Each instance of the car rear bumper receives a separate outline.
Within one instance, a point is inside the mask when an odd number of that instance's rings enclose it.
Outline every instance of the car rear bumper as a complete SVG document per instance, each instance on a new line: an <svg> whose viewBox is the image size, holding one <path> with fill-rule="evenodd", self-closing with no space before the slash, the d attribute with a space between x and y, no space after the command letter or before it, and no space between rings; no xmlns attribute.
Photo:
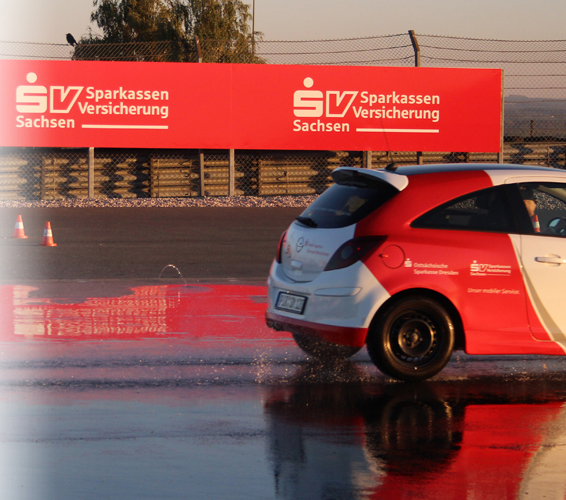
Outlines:
<svg viewBox="0 0 566 500"><path fill-rule="evenodd" d="M266 312L266 319L267 326L279 331L286 331L297 334L301 334L321 339L327 342L354 347L363 347L366 340L368 328L358 328L324 325L287 317L271 312Z"/></svg>
<svg viewBox="0 0 566 500"><path fill-rule="evenodd" d="M387 292L363 263L359 262L347 268L320 273L313 281L300 282L294 281L285 275L281 265L274 262L268 282L268 306L266 314L267 325L275 329L317 337L330 342L359 348L364 345L370 323L377 309L390 296ZM278 308L277 303L280 294L298 295L306 298L306 305L300 314Z"/></svg>

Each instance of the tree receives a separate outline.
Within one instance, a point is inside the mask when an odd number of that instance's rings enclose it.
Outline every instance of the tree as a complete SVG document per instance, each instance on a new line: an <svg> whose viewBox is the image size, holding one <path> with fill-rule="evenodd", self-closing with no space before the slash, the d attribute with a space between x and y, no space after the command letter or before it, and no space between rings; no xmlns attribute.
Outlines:
<svg viewBox="0 0 566 500"><path fill-rule="evenodd" d="M190 4L194 22L193 31L201 42L204 62L235 62L266 63L263 59L256 55L256 41L261 41L263 36L261 32L252 33L250 25L252 18L248 5L239 0L187 0Z"/></svg>
<svg viewBox="0 0 566 500"><path fill-rule="evenodd" d="M100 39L90 36L81 40L75 50L75 59L159 60L196 61L195 35L200 40L204 62L265 62L255 55L255 41L261 39L262 33L252 33L250 28L251 16L249 6L240 0L93 0L94 10L91 14L91 21L96 23L103 33ZM113 44L114 54L109 57L107 52L110 48L109 44Z"/></svg>

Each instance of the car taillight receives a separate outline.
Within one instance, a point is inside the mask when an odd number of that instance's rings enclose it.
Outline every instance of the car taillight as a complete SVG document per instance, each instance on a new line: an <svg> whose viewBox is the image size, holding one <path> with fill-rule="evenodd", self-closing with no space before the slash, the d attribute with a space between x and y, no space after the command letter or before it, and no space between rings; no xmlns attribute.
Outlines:
<svg viewBox="0 0 566 500"><path fill-rule="evenodd" d="M277 249L276 258L275 258L277 263L281 264L282 260L282 253L284 250L284 246L286 241L286 237L287 231L284 231L281 236L278 245Z"/></svg>
<svg viewBox="0 0 566 500"><path fill-rule="evenodd" d="M339 247L333 255L323 271L330 271L345 268L357 262L365 257L369 253L374 250L386 240L387 236L377 236L373 237L362 237L351 239Z"/></svg>

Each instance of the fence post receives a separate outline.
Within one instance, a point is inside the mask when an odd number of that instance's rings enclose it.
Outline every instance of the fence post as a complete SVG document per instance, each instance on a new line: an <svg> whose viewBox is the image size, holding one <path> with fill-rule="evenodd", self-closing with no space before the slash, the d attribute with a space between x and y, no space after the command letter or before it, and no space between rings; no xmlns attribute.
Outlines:
<svg viewBox="0 0 566 500"><path fill-rule="evenodd" d="M415 67L420 67L421 65L420 52L420 48L414 30L409 30L409 34L414 51L415 63ZM417 151L416 156L417 164L422 165L424 162L424 157L422 151Z"/></svg>
<svg viewBox="0 0 566 500"><path fill-rule="evenodd" d="M200 196L203 197L205 196L205 185L204 158L204 154L203 150L199 150L199 166L200 188Z"/></svg>
<svg viewBox="0 0 566 500"><path fill-rule="evenodd" d="M46 198L46 164L47 160L44 155L43 157L42 155L41 162L41 177L40 196L40 200L45 200Z"/></svg>
<svg viewBox="0 0 566 500"><path fill-rule="evenodd" d="M149 188L150 194L149 192L151 198L159 198L159 159L155 160L152 154L150 158L150 184Z"/></svg>
<svg viewBox="0 0 566 500"><path fill-rule="evenodd" d="M504 72L502 69L502 74L501 79L502 77L501 88L501 104L500 127L501 131L500 140L500 151L498 155L498 163L504 163L504 88L505 90L504 81Z"/></svg>
<svg viewBox="0 0 566 500"><path fill-rule="evenodd" d="M194 38L197 54L197 61L198 63L202 63L203 62L202 57L202 53L199 38L198 40L198 36L195 35Z"/></svg>
<svg viewBox="0 0 566 500"><path fill-rule="evenodd" d="M229 153L229 185L228 196L235 196L235 150L230 148Z"/></svg>
<svg viewBox="0 0 566 500"><path fill-rule="evenodd" d="M370 169L372 168L372 151L365 151L365 159L364 164L365 162L365 168Z"/></svg>
<svg viewBox="0 0 566 500"><path fill-rule="evenodd" d="M199 164L200 196L203 197L205 196L204 167L204 153L202 149L199 149ZM199 38L195 34L194 38L197 54L197 62L202 63L203 61L201 48Z"/></svg>
<svg viewBox="0 0 566 500"><path fill-rule="evenodd" d="M94 147L89 147L88 164L88 198L94 198Z"/></svg>
<svg viewBox="0 0 566 500"><path fill-rule="evenodd" d="M414 51L415 63L415 67L419 67L421 66L420 55L420 48L414 30L409 30L409 34Z"/></svg>

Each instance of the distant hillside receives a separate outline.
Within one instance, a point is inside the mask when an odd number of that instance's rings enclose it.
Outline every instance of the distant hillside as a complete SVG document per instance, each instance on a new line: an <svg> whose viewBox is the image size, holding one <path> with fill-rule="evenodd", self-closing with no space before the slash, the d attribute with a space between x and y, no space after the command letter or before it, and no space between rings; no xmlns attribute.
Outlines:
<svg viewBox="0 0 566 500"><path fill-rule="evenodd" d="M542 98L530 98L519 95L511 95L504 98L504 112L505 120L504 127L506 136L529 137L543 137L561 139L566 139L566 100Z"/></svg>

